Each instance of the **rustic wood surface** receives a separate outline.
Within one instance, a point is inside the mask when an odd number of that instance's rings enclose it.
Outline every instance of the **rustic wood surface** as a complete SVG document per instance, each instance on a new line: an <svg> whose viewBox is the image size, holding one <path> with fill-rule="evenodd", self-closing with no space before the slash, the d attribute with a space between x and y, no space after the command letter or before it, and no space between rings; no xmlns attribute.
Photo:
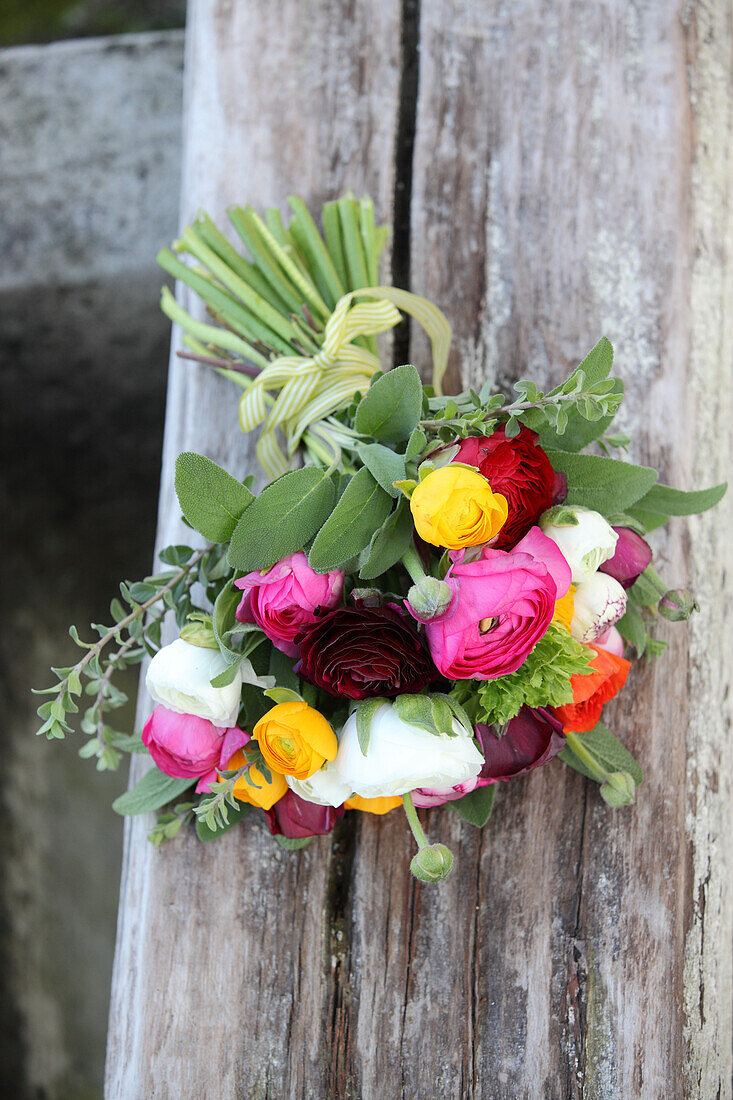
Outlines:
<svg viewBox="0 0 733 1100"><path fill-rule="evenodd" d="M283 853L253 821L209 847L188 836L156 852L146 841L147 821L128 823L109 1038L107 1095L112 1098L266 1097L443 1098L710 1098L731 1096L731 881L730 602L722 593L733 531L730 500L710 515L672 523L652 538L665 576L694 588L703 609L689 627L664 625L670 649L658 663L643 662L606 716L646 769L636 807L614 813L599 800L596 787L556 762L501 790L491 824L480 834L445 811L428 815L430 834L453 847L458 869L441 887L420 886L406 872L412 841L401 814L379 819L353 814L302 853ZM370 189L384 218L410 201L409 265L403 248L394 269L445 309L456 326L452 380L559 378L603 332L613 341L629 397L621 421L634 437L632 458L659 465L664 480L686 488L726 477L732 453L733 33L729 3L561 3L422 0L420 5L379 0L359 4L193 0L189 23L182 221L203 205L218 220L232 200L264 205L296 190L314 204L348 186ZM239 471L249 462L228 385L172 359L160 520L160 542L180 536L170 474L177 451L193 447ZM422 365L426 349L414 334L412 356Z"/></svg>

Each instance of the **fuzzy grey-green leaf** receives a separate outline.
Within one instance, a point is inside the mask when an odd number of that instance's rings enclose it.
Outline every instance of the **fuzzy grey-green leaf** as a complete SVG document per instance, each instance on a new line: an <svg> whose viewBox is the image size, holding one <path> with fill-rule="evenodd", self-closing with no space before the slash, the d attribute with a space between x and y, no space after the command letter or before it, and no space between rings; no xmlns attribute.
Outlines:
<svg viewBox="0 0 733 1100"><path fill-rule="evenodd" d="M392 499L375 480L366 468L362 468L351 480L335 508L318 533L310 550L309 561L312 568L321 574L336 568L357 555L368 545L375 531L379 529L390 512Z"/></svg>
<svg viewBox="0 0 733 1100"><path fill-rule="evenodd" d="M625 510L646 495L657 480L657 471L650 467L638 466L617 460L594 455L576 454L552 449L547 453L554 470L566 474L568 485L566 504L571 505L576 504L596 510L605 515Z"/></svg>
<svg viewBox="0 0 733 1100"><path fill-rule="evenodd" d="M230 565L245 572L268 568L284 557L301 549L328 519L334 502L335 488L333 481L323 470L315 467L305 467L285 474L266 487L243 514L232 536L228 556Z"/></svg>
<svg viewBox="0 0 733 1100"><path fill-rule="evenodd" d="M355 428L360 433L382 442L398 442L409 438L419 421L422 405L422 386L418 372L413 365L404 365L395 368L382 376L372 385L357 408L355 416Z"/></svg>
<svg viewBox="0 0 733 1100"><path fill-rule="evenodd" d="M253 494L239 481L211 460L194 452L184 452L177 457L175 471L175 488L183 515L204 537L214 542L223 543L229 541L240 517L254 500Z"/></svg>
<svg viewBox="0 0 733 1100"><path fill-rule="evenodd" d="M193 785L194 780L190 778L171 778L154 767L141 778L135 787L119 796L112 804L113 810L122 815L136 815L156 810L173 801L181 794Z"/></svg>

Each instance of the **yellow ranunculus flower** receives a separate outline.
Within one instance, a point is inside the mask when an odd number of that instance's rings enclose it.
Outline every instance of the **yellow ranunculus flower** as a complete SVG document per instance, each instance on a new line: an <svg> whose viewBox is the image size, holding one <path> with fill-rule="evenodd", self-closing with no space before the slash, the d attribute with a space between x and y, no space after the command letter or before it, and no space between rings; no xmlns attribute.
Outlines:
<svg viewBox="0 0 733 1100"><path fill-rule="evenodd" d="M283 775L290 775L301 780L309 778L321 767L325 760L334 761L338 748L338 741L331 726L322 714L302 701L292 701L278 704L265 714L253 728L253 737L258 741L263 757L270 768Z"/></svg>
<svg viewBox="0 0 733 1100"><path fill-rule="evenodd" d="M241 776L235 783L233 790L234 796L240 801L246 802L268 811L288 791L288 785L283 775L272 770L271 781L267 781L260 771L252 765L248 774L256 786L248 782L246 776ZM230 759L225 770L234 771L245 766L248 762L244 753L240 748Z"/></svg>
<svg viewBox="0 0 733 1100"><path fill-rule="evenodd" d="M449 549L457 549L487 543L498 533L507 519L508 509L506 498L501 494L493 492L487 479L475 469L452 463L430 472L415 489L409 501L416 531L425 542Z"/></svg>
<svg viewBox="0 0 733 1100"><path fill-rule="evenodd" d="M565 596L556 601L552 620L564 626L569 632L574 614L574 598L575 586L571 585Z"/></svg>
<svg viewBox="0 0 733 1100"><path fill-rule="evenodd" d="M365 798L357 795L353 795L344 803L345 809L352 809L379 815L382 815L402 804L402 798L399 796L388 797Z"/></svg>

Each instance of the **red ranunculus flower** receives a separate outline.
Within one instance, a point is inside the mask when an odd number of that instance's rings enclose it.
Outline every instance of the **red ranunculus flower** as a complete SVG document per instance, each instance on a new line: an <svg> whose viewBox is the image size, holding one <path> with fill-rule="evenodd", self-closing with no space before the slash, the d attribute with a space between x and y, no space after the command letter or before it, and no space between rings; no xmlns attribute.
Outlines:
<svg viewBox="0 0 733 1100"><path fill-rule="evenodd" d="M403 613L392 605L376 608L338 608L325 615L299 638L301 658L297 674L333 695L359 700L366 698L419 692L438 676L425 642Z"/></svg>
<svg viewBox="0 0 733 1100"><path fill-rule="evenodd" d="M594 729L600 719L603 705L615 696L625 684L631 665L629 661L596 645L589 646L596 653L591 662L592 673L576 674L571 677L571 686L573 690L573 703L554 709L554 713L561 722L564 732L586 732Z"/></svg>
<svg viewBox="0 0 733 1100"><path fill-rule="evenodd" d="M563 488L544 450L539 446L537 434L524 425L516 437L507 439L504 427L500 427L489 437L469 438L462 441L454 461L475 466L488 481L493 491L504 495L508 503L508 517L492 546L496 549L510 549L525 535L538 519L563 493Z"/></svg>
<svg viewBox="0 0 733 1100"><path fill-rule="evenodd" d="M271 834L283 836L290 839L301 839L311 836L327 834L332 830L337 820L344 815L344 807L335 807L316 804L303 799L289 788L284 795L268 810L264 811Z"/></svg>
<svg viewBox="0 0 733 1100"><path fill-rule="evenodd" d="M513 779L550 760L566 746L561 722L545 708L534 709L524 706L515 717L508 722L503 737L498 737L493 728L483 724L476 725L476 733L485 757L485 763L479 776L478 785Z"/></svg>

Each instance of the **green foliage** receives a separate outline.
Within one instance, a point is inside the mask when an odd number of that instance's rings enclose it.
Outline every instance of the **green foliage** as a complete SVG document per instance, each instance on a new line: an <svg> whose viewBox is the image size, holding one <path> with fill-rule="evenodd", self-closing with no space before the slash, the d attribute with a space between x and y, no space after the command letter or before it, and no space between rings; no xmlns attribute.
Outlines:
<svg viewBox="0 0 733 1100"><path fill-rule="evenodd" d="M403 498L372 537L368 547L363 550L360 559L359 577L365 580L371 580L383 574L400 560L412 543L414 531L412 517L407 500Z"/></svg>
<svg viewBox="0 0 733 1100"><path fill-rule="evenodd" d="M291 851L299 850L308 846L314 838L312 836L301 838L289 838L279 834L275 834L275 840L281 848Z"/></svg>
<svg viewBox="0 0 733 1100"><path fill-rule="evenodd" d="M440 693L430 694L409 694L397 696L393 701L393 706L400 719L407 723L417 726L436 736L457 737L452 724L456 719L468 729L472 730L472 725L467 719L466 713L459 701L452 696Z"/></svg>
<svg viewBox="0 0 733 1100"><path fill-rule="evenodd" d="M646 495L657 478L657 470L604 457L584 454L574 454L561 451L549 451L548 456L554 469L566 474L568 482L567 504L584 506L606 515L625 510Z"/></svg>
<svg viewBox="0 0 733 1100"><path fill-rule="evenodd" d="M330 515L335 495L334 482L324 470L312 466L288 472L267 486L243 514L231 538L228 555L230 565L244 572L268 568L282 558L303 548L322 526Z"/></svg>
<svg viewBox="0 0 733 1100"><path fill-rule="evenodd" d="M476 788L458 800L446 803L447 807L459 813L462 818L476 827L481 828L486 824L492 812L496 788L496 784L490 784L485 786Z"/></svg>
<svg viewBox="0 0 733 1100"><path fill-rule="evenodd" d="M587 777L603 784L612 773L625 773L631 776L635 785L640 785L644 779L642 769L631 754L603 724L599 723L594 729L588 732L568 734L566 746L558 755L563 762Z"/></svg>
<svg viewBox="0 0 733 1100"><path fill-rule="evenodd" d="M547 418L544 409L532 410L521 417L522 421L540 432L540 443L546 448L577 452L603 435L612 422L623 397L624 387L622 380L616 377L609 378L613 363L613 347L603 336L568 379L547 396L556 397L575 396L577 400L558 406L557 419L553 427L551 412L550 422L542 423L541 416Z"/></svg>
<svg viewBox="0 0 733 1100"><path fill-rule="evenodd" d="M367 468L362 467L349 483L333 511L321 528L314 541L309 554L309 562L312 568L321 574L342 565L360 553L370 542L374 534L381 526L389 514L392 504L391 498L374 479Z"/></svg>
<svg viewBox="0 0 733 1100"><path fill-rule="evenodd" d="M700 513L714 507L722 498L727 490L727 481L711 488L688 492L675 489L662 484L654 484L644 496L637 501L631 511L645 526L648 531L665 524L670 516L685 516Z"/></svg>
<svg viewBox="0 0 733 1100"><path fill-rule="evenodd" d="M202 816L196 816L195 830L200 841L207 842L218 838L235 825L239 823L250 811L254 807L249 803L236 800L235 808L228 808L226 822L218 828L211 829Z"/></svg>
<svg viewBox="0 0 733 1100"><path fill-rule="evenodd" d="M117 672L140 663L146 655L155 653L160 645L162 620L171 611L180 627L195 609L190 591L196 582L202 586L207 597L213 601L219 593L222 577L222 548L214 545L197 552L186 546L170 546L160 552L163 563L174 567L136 582L123 582L120 586L120 598L110 602L112 625L92 624L97 640L83 641L75 627L70 627L70 636L85 653L74 666L51 669L59 682L35 693L52 696L37 709L42 722L38 732L49 739L64 738L77 724L89 738L80 749L80 756L96 759L97 770L113 770L119 767L122 752L134 753L144 751L139 738L117 730L109 724L109 714L126 704L127 698L112 682ZM79 701L82 696L91 696L91 703L81 711Z"/></svg>
<svg viewBox="0 0 733 1100"><path fill-rule="evenodd" d="M423 391L419 375L413 365L402 365L377 378L357 408L355 416L355 428L361 434L382 442L398 442L408 439L417 427L422 407Z"/></svg>
<svg viewBox="0 0 733 1100"><path fill-rule="evenodd" d="M385 491L394 497L400 497L400 489L395 487L394 483L399 480L404 479L406 475L405 459L390 448L377 443L360 445L357 452L360 460Z"/></svg>
<svg viewBox="0 0 733 1100"><path fill-rule="evenodd" d="M383 705L389 701L385 698L377 697L361 701L356 709L357 731L358 742L363 755L366 756L368 751L371 735L371 727L372 721L377 710Z"/></svg>
<svg viewBox="0 0 733 1100"><path fill-rule="evenodd" d="M153 811L172 802L193 785L194 780L190 778L174 778L166 775L153 766L140 780L135 787L119 796L113 803L113 809L120 815L135 815Z"/></svg>
<svg viewBox="0 0 733 1100"><path fill-rule="evenodd" d="M455 682L450 696L464 707L472 724L479 722L496 727L502 727L520 711L521 707L562 706L572 702L571 676L589 672L593 651L574 640L564 627L552 622L546 633L538 642L521 667L513 673L490 681L478 681L468 680Z"/></svg>
<svg viewBox="0 0 733 1100"><path fill-rule="evenodd" d="M175 488L182 511L187 521L210 541L223 544L229 541L241 515L254 499L253 494L226 471L206 457L190 452L184 452L177 457L175 472Z"/></svg>

